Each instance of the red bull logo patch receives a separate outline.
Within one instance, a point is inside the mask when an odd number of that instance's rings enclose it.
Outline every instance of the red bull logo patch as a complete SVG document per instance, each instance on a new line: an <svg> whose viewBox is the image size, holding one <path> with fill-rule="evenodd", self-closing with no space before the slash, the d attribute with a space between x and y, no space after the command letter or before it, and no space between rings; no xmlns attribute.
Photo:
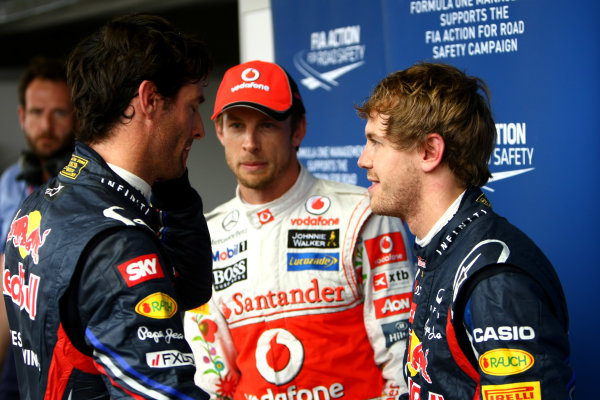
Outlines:
<svg viewBox="0 0 600 400"><path fill-rule="evenodd" d="M423 350L422 343L413 331L409 339L409 351L408 356L407 367L412 377L420 373L423 378L429 383L433 383L428 373L427 369L428 363L427 358L429 350Z"/></svg>
<svg viewBox="0 0 600 400"><path fill-rule="evenodd" d="M23 259L30 255L34 264L38 264L39 260L39 250L43 245L47 237L52 229L46 229L43 234L40 234L40 228L42 216L40 212L36 210L25 216L18 218L20 211L16 215L11 224L10 232L7 237L7 242L12 241L14 247L18 248L20 254Z"/></svg>
<svg viewBox="0 0 600 400"><path fill-rule="evenodd" d="M31 320L35 320L37 312L37 301L40 277L34 274L30 274L28 282L25 284L25 275L22 263L19 263L19 273L15 275L11 276L9 269L3 269L3 295L7 295L11 298L13 303L18 305L21 310L25 310L29 316Z"/></svg>

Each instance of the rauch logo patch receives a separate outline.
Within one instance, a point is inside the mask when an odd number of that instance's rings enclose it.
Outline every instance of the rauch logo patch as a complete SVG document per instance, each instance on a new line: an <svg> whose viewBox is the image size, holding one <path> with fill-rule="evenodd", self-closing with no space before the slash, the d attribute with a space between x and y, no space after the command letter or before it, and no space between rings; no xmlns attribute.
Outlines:
<svg viewBox="0 0 600 400"><path fill-rule="evenodd" d="M135 310L138 314L151 318L158 319L167 319L172 317L177 311L177 303L167 294L161 292L157 292L148 296L142 300L136 305Z"/></svg>
<svg viewBox="0 0 600 400"><path fill-rule="evenodd" d="M515 349L502 348L488 351L479 357L479 364L483 372L489 375L502 376L517 374L525 371L532 367L534 363L534 359L531 354L523 350Z"/></svg>

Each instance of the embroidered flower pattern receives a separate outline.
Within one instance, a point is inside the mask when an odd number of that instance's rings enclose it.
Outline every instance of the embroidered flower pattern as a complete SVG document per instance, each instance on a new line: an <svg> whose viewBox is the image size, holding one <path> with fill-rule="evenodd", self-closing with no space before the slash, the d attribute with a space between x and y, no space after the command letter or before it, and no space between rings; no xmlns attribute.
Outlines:
<svg viewBox="0 0 600 400"><path fill-rule="evenodd" d="M223 375L225 367L220 355L217 354L217 350L213 345L218 328L215 322L209 319L205 319L202 315L197 314L192 318L198 326L201 335L195 336L192 340L200 343L206 354L202 359L205 364L212 364L212 368L206 369L203 374L214 374L218 376L219 381L217 384L217 400L232 400L237 384L237 378L230 375Z"/></svg>

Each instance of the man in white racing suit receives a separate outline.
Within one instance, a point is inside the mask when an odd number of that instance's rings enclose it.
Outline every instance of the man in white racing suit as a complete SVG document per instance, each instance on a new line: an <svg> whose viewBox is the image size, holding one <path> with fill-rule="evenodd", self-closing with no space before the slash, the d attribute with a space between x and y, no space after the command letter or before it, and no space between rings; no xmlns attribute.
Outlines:
<svg viewBox="0 0 600 400"><path fill-rule="evenodd" d="M207 214L213 253L213 296L207 305L185 315L185 331L196 360L196 383L215 399L394 399L407 391L402 375L402 359L406 346L408 320L414 273L412 259L401 219L372 215L366 190L359 187L315 178L298 162L296 151L305 134L304 107L296 85L287 72L278 65L259 61L253 61L233 67L226 72L217 94L213 118L230 167L239 181L235 198Z"/></svg>

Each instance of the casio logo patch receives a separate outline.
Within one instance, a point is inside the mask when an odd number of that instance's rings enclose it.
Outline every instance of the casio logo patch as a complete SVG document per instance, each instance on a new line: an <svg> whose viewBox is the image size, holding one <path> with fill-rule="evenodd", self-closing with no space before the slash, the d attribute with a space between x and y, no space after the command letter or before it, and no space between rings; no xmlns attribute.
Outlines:
<svg viewBox="0 0 600 400"><path fill-rule="evenodd" d="M148 254L130 260L118 266L118 269L125 281L128 287L131 287L141 283L152 279L165 277L156 254Z"/></svg>

